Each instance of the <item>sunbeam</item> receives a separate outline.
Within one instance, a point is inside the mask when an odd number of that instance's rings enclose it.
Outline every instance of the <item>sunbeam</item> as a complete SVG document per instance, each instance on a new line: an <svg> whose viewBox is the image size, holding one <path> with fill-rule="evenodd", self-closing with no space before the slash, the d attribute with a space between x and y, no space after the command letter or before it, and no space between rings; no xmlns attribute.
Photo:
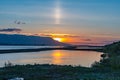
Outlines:
<svg viewBox="0 0 120 80"><path fill-rule="evenodd" d="M60 1L58 0L56 2L55 15L55 24L60 24L61 14L61 12Z"/></svg>

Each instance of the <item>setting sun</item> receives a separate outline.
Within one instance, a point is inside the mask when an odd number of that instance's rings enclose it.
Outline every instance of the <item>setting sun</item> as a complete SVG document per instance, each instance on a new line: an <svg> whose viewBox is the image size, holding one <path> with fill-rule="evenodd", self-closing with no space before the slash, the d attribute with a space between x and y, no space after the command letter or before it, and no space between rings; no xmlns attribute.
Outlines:
<svg viewBox="0 0 120 80"><path fill-rule="evenodd" d="M62 42L64 40L61 38L52 38L57 41Z"/></svg>

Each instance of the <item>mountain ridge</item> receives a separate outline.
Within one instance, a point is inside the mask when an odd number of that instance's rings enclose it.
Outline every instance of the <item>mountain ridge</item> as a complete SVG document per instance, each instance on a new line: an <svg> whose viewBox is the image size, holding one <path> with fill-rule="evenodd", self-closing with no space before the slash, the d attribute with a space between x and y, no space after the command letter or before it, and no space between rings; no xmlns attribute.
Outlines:
<svg viewBox="0 0 120 80"><path fill-rule="evenodd" d="M40 46L38 45L43 46L61 46L70 45L68 44L56 41L49 37L43 37L39 36L29 35L15 34L0 34L0 45L35 45Z"/></svg>

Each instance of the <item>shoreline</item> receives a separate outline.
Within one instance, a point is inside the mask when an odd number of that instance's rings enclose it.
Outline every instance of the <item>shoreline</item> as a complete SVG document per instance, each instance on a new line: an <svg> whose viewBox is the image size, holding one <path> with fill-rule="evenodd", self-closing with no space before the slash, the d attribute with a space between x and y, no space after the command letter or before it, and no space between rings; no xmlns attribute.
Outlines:
<svg viewBox="0 0 120 80"><path fill-rule="evenodd" d="M101 48L92 48L94 49L90 48L84 48L80 49L79 47L79 49L75 48L37 48L35 49L12 49L4 50L0 50L0 54L11 53L16 53L29 52L37 52L44 51L57 50L68 50L81 51L95 51L102 52L104 50Z"/></svg>

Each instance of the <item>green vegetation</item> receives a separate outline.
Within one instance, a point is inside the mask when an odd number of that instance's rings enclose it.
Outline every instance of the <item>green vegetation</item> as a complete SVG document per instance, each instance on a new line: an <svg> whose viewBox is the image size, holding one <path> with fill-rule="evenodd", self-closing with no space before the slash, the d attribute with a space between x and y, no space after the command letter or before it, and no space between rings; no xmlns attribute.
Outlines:
<svg viewBox="0 0 120 80"><path fill-rule="evenodd" d="M113 44L107 45L105 46L104 51L106 53L110 53L108 55L109 57L120 56L120 41L118 42L114 42Z"/></svg>
<svg viewBox="0 0 120 80"><path fill-rule="evenodd" d="M115 72L108 69L91 68L87 68L79 66L75 66L75 67L68 65L70 66L64 65L65 66L57 65L53 65L45 64L43 65L37 64L33 65L22 65L8 66L0 69L0 80L3 80L16 77L22 77L26 79L24 80L120 80L120 75L118 71L116 72L115 70ZM114 79L115 78L117 79Z"/></svg>
<svg viewBox="0 0 120 80"><path fill-rule="evenodd" d="M26 79L24 80L120 80L120 42L118 42L108 45L105 46L104 49L105 54L103 54L101 55L102 59L101 58L100 62L96 62L91 66L93 67L89 68L79 66L63 65L65 66L58 65L54 65L46 64L42 65L38 64L30 65L14 65L11 63L10 62L6 63L4 68L0 68L0 80L5 80L16 77L22 77Z"/></svg>
<svg viewBox="0 0 120 80"><path fill-rule="evenodd" d="M107 44L104 48L104 54L101 55L102 58L100 62L95 62L97 63L93 64L93 67L98 67L102 68L100 67L107 68L105 67L110 68L113 70L120 70L120 41L118 42L116 42L112 44L108 45Z"/></svg>

